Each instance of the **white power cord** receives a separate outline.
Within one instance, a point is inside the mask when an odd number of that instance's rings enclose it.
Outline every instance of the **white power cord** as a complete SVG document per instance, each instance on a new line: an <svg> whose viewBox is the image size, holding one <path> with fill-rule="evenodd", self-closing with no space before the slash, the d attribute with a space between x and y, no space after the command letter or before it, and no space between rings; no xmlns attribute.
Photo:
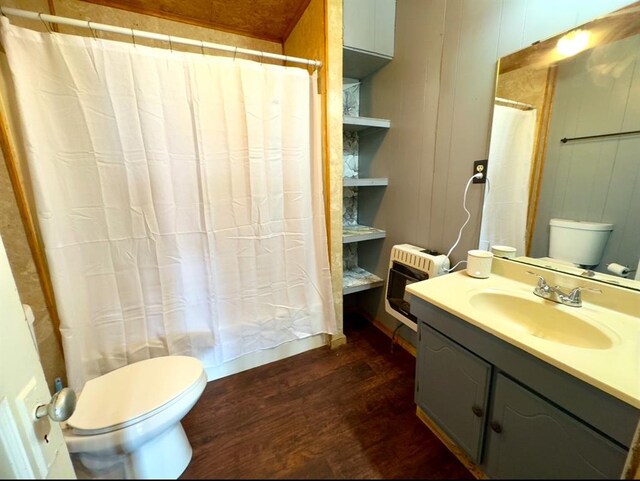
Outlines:
<svg viewBox="0 0 640 481"><path fill-rule="evenodd" d="M464 223L461 227L459 231L457 239L446 255L448 259L451 253L459 243L463 230L466 226L471 218L471 214L468 210L466 206L466 201L467 197L468 189L474 178L481 179L484 177L484 174L479 172L475 174L469 178L464 191L463 202L463 208L467 215L466 221ZM462 263L466 263L466 260L461 260L454 266L449 269L444 269L448 272L453 271L456 267ZM487 177L487 182L489 181Z"/></svg>

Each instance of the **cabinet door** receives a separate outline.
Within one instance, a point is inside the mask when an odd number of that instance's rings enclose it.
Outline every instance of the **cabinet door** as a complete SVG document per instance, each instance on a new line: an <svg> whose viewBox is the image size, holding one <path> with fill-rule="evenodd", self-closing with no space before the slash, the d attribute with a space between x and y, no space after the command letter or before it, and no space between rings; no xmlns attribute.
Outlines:
<svg viewBox="0 0 640 481"><path fill-rule="evenodd" d="M344 23L343 32L343 46L392 57L394 50L395 16L395 0L343 0L343 19Z"/></svg>
<svg viewBox="0 0 640 481"><path fill-rule="evenodd" d="M572 478L619 478L627 456L625 450L542 398L503 375L497 374L488 429L485 471L491 478L547 478L551 479Z"/></svg>
<svg viewBox="0 0 640 481"><path fill-rule="evenodd" d="M367 0L343 0L343 45L347 47L354 48L361 50L374 51L374 44L375 1Z"/></svg>
<svg viewBox="0 0 640 481"><path fill-rule="evenodd" d="M395 0L375 0L374 28L374 52L391 57L393 57L394 53L395 19L395 14L396 4Z"/></svg>
<svg viewBox="0 0 640 481"><path fill-rule="evenodd" d="M420 321L419 347L417 355L416 403L458 446L466 452L473 461L480 463L491 366L486 362Z"/></svg>

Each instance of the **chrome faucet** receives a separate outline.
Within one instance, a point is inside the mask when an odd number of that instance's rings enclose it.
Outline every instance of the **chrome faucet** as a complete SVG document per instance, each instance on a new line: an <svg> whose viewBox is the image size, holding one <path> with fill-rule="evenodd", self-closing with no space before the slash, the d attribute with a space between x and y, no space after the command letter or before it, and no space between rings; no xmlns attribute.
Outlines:
<svg viewBox="0 0 640 481"><path fill-rule="evenodd" d="M579 286L566 293L560 286L550 286L546 281L544 277L531 271L527 271L528 274L536 276L538 279L538 283L534 289L533 293L538 296L545 299L565 305L573 307L582 307L581 291L585 290L599 293L603 292L599 289Z"/></svg>

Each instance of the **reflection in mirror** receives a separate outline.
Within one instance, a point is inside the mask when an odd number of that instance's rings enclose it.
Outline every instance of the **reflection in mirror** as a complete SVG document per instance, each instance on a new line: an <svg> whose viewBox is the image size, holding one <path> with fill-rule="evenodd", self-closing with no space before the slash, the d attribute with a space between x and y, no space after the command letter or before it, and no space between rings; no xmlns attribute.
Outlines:
<svg viewBox="0 0 640 481"><path fill-rule="evenodd" d="M485 196L479 248L486 249L498 245L515 247L516 260L640 290L640 104L640 1L629 6L575 29L502 58L499 63L488 163L489 188Z"/></svg>

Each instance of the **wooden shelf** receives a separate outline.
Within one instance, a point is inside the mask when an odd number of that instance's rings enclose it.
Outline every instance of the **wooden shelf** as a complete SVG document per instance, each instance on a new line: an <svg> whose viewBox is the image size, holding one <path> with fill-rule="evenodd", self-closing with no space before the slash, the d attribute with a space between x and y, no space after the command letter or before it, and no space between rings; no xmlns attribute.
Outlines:
<svg viewBox="0 0 640 481"><path fill-rule="evenodd" d="M343 295L346 295L383 286L384 284L384 280L360 267L355 267L343 272Z"/></svg>
<svg viewBox="0 0 640 481"><path fill-rule="evenodd" d="M343 187L355 187L378 186L388 186L388 178L343 178Z"/></svg>
<svg viewBox="0 0 640 481"><path fill-rule="evenodd" d="M384 230L368 226L356 224L357 225L343 225L343 243L359 242L383 238L387 235Z"/></svg>
<svg viewBox="0 0 640 481"><path fill-rule="evenodd" d="M343 121L343 130L346 131L358 132L369 129L390 129L390 120L384 119L353 116L344 116Z"/></svg>
<svg viewBox="0 0 640 481"><path fill-rule="evenodd" d="M349 47L343 47L343 76L355 79L362 79L370 75L381 68L392 60L392 57Z"/></svg>

